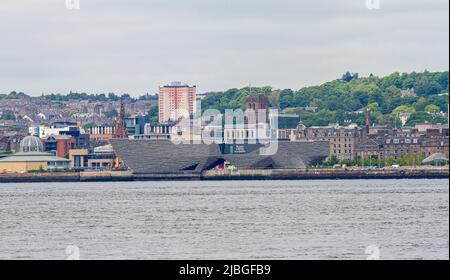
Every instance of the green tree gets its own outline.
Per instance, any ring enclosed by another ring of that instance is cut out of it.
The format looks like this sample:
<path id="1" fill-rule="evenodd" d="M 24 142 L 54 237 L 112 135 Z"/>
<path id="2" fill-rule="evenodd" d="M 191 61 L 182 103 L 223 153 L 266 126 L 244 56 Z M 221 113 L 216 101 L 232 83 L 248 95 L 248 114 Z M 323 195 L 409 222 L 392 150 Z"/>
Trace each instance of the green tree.
<path id="1" fill-rule="evenodd" d="M 435 113 L 440 111 L 440 110 L 439 106 L 433 104 L 429 104 L 431 105 L 426 106 L 424 110 L 425 112 L 430 113 Z"/>
<path id="2" fill-rule="evenodd" d="M 280 108 L 283 109 L 290 107 L 293 107 L 294 92 L 290 89 L 285 89 L 280 92 Z"/>
<path id="3" fill-rule="evenodd" d="M 388 87 L 387 87 L 385 91 L 387 94 L 394 95 L 398 95 L 400 94 L 400 90 L 397 86 L 393 85 L 392 85 Z"/>
<path id="4" fill-rule="evenodd" d="M 379 110 L 379 104 L 377 103 L 372 103 L 368 105 L 367 108 L 369 110 L 372 112 L 378 112 Z"/>
<path id="5" fill-rule="evenodd" d="M 332 155 L 325 163 L 324 161 L 324 166 L 331 167 L 339 163 L 339 161 L 335 155 Z"/>
<path id="6" fill-rule="evenodd" d="M 441 93 L 442 89 L 442 86 L 436 81 L 430 80 L 428 77 L 424 76 L 418 82 L 415 89 L 416 89 L 417 94 L 421 96 L 428 96 L 437 94 Z"/>
<path id="7" fill-rule="evenodd" d="M 343 81 L 348 82 L 352 81 L 354 79 L 358 79 L 358 73 L 350 73 L 348 70 L 344 75 L 343 73 L 342 79 Z"/>
<path id="8" fill-rule="evenodd" d="M 394 109 L 392 112 L 393 115 L 397 115 L 401 113 L 414 113 L 416 111 L 414 107 L 407 105 L 401 105 Z"/>
<path id="9" fill-rule="evenodd" d="M 82 126 L 84 130 L 89 130 L 91 128 L 96 126 L 97 125 L 93 122 L 88 122 L 90 123 L 87 123 Z"/>
<path id="10" fill-rule="evenodd" d="M 148 114 L 150 119 L 150 123 L 153 124 L 157 124 L 159 121 L 159 108 L 158 106 L 154 106 L 150 108 Z"/>
<path id="11" fill-rule="evenodd" d="M 113 118 L 118 116 L 118 111 L 114 108 L 110 110 L 105 112 L 106 113 L 104 113 L 107 118 Z"/>
<path id="12" fill-rule="evenodd" d="M 429 122 L 436 123 L 447 124 L 448 122 L 447 118 L 439 116 L 434 116 L 428 113 L 424 112 L 418 112 L 411 114 L 411 115 L 406 124 L 406 126 L 415 126 L 416 123 L 423 122 Z"/>

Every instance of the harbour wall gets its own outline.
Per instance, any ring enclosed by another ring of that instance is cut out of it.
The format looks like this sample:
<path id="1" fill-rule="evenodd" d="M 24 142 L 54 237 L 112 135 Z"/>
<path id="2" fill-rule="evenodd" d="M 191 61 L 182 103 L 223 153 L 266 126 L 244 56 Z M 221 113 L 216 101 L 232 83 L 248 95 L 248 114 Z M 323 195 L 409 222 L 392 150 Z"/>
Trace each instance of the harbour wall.
<path id="1" fill-rule="evenodd" d="M 178 181 L 201 180 L 209 181 L 244 180 L 293 180 L 356 179 L 449 179 L 449 170 L 447 166 L 446 168 L 414 168 L 363 170 L 312 169 L 282 169 L 260 170 L 211 170 L 200 173 L 158 174 L 134 174 L 129 171 L 87 172 L 56 172 L 13 174 L 0 174 L 0 183 L 14 183 L 53 182 L 103 182 L 126 181 Z"/>
<path id="2" fill-rule="evenodd" d="M 410 168 L 409 169 L 361 170 L 347 170 L 325 169 L 284 169 L 262 170 L 239 170 L 235 171 L 231 170 L 207 171 L 202 174 L 202 180 L 265 180 L 269 179 L 274 180 L 304 180 L 347 179 L 432 179 L 449 178 L 449 168 L 418 169 Z"/>
<path id="3" fill-rule="evenodd" d="M 44 172 L 40 173 L 6 174 L 0 174 L 0 183 L 31 183 L 54 182 L 97 182 L 120 181 L 133 181 L 133 176 L 132 172 L 128 171 L 111 171 L 109 172 Z"/>

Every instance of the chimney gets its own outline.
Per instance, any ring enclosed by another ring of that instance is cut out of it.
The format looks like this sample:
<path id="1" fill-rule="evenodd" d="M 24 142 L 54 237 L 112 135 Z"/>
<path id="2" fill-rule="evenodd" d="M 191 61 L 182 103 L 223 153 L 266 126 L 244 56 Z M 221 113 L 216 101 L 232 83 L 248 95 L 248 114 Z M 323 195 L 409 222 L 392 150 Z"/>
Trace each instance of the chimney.
<path id="1" fill-rule="evenodd" d="M 366 111 L 366 132 L 368 133 L 370 132 L 371 120 L 371 116 L 370 111 L 368 108 Z"/>

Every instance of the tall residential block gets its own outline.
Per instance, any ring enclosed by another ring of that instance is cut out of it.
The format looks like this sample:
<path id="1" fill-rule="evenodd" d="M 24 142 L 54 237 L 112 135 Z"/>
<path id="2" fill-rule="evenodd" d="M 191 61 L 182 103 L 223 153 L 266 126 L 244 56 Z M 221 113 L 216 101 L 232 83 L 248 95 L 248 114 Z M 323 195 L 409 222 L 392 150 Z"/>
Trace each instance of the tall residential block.
<path id="1" fill-rule="evenodd" d="M 171 121 L 176 121 L 182 117 L 187 118 L 195 113 L 196 109 L 195 100 L 196 102 L 196 86 L 191 86 L 184 84 L 180 82 L 172 82 L 171 84 L 164 86 L 159 87 L 159 123 L 165 123 Z"/>

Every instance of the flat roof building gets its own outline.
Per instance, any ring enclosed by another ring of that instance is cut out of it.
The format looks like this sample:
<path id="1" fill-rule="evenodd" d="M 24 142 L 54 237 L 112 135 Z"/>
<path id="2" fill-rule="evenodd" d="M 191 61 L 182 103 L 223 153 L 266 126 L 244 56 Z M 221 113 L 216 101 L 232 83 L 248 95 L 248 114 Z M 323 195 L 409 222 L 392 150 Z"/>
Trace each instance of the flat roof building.
<path id="1" fill-rule="evenodd" d="M 181 118 L 188 118 L 196 112 L 196 108 L 195 104 L 196 100 L 196 86 L 191 86 L 184 84 L 180 82 L 172 82 L 171 84 L 159 87 L 159 123 L 165 123 L 169 121 L 176 121 Z"/>
<path id="2" fill-rule="evenodd" d="M 24 173 L 32 171 L 62 171 L 70 169 L 70 160 L 63 158 L 54 156 L 49 153 L 43 152 L 43 146 L 41 141 L 38 137 L 32 136 L 27 136 L 21 141 L 19 152 L 0 159 L 0 172 L 5 173 L 13 172 L 16 173 Z"/>

